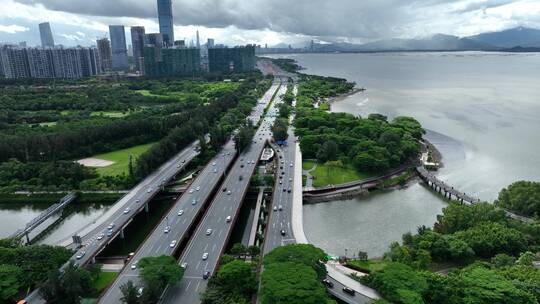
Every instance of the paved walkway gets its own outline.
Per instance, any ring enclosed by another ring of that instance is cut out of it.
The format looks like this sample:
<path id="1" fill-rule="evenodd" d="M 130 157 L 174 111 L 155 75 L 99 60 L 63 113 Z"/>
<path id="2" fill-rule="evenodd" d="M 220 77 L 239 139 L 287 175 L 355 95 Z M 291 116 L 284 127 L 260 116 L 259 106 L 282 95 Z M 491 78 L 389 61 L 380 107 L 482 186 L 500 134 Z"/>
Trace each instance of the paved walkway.
<path id="1" fill-rule="evenodd" d="M 313 185 L 313 177 L 311 174 L 311 172 L 315 170 L 317 168 L 317 164 L 315 162 L 315 165 L 310 169 L 306 170 L 302 170 L 302 175 L 305 176 L 306 176 L 306 184 L 304 188 L 304 190 L 311 190 L 315 189 Z"/>
<path id="2" fill-rule="evenodd" d="M 303 212 L 302 191 L 293 191 L 292 223 L 293 234 L 294 234 L 297 243 L 302 244 L 307 244 L 309 243 L 305 235 L 303 227 Z M 295 164 L 298 164 L 295 166 L 294 179 L 294 185 L 293 189 L 302 189 L 302 159 L 299 142 L 295 142 Z"/>

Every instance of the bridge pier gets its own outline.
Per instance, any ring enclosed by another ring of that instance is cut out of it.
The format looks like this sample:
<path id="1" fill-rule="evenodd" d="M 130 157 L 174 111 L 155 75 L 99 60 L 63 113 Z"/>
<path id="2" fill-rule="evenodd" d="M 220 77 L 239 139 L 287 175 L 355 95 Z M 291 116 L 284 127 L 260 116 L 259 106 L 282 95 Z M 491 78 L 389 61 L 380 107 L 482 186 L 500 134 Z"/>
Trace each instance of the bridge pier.
<path id="1" fill-rule="evenodd" d="M 25 236 L 27 244 L 29 244 L 30 243 L 29 232 L 25 232 Z"/>
<path id="2" fill-rule="evenodd" d="M 144 208 L 145 212 L 148 213 L 149 213 L 149 209 L 148 202 L 146 202 Z"/>
<path id="3" fill-rule="evenodd" d="M 123 227 L 120 231 L 120 236 L 123 240 L 125 238 L 124 229 Z"/>

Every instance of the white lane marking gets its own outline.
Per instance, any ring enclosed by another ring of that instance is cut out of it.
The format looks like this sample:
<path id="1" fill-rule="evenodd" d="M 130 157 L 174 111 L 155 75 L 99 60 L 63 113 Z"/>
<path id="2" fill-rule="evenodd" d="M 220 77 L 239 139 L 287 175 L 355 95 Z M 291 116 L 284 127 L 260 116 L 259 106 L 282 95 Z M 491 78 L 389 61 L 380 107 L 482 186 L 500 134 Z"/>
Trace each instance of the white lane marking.
<path id="1" fill-rule="evenodd" d="M 212 252 L 215 252 L 216 246 L 216 244 L 214 244 L 212 248 Z"/>
<path id="2" fill-rule="evenodd" d="M 191 284 L 191 280 L 189 281 L 188 282 L 188 283 L 185 289 L 186 292 L 189 288 Z"/>
<path id="3" fill-rule="evenodd" d="M 201 282 L 199 280 L 195 289 L 196 292 L 198 292 L 199 286 Z"/>
<path id="4" fill-rule="evenodd" d="M 198 262 L 195 269 L 199 269 L 199 267 L 201 263 L 201 261 L 198 261 Z"/>
<path id="5" fill-rule="evenodd" d="M 218 236 L 222 236 L 221 235 L 223 231 L 224 230 L 220 230 Z"/>
<path id="6" fill-rule="evenodd" d="M 207 243 L 204 248 L 203 251 L 205 251 L 205 253 L 208 247 L 208 243 Z"/>

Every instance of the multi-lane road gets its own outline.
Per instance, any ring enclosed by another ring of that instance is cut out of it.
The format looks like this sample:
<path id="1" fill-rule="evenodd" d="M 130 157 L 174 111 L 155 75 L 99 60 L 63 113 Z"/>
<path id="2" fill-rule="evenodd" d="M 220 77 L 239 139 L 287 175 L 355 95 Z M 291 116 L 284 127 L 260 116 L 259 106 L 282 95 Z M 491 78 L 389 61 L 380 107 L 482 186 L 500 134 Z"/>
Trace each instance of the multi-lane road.
<path id="1" fill-rule="evenodd" d="M 226 170 L 234 159 L 235 153 L 234 143 L 231 139 L 215 158 L 211 160 L 187 189 L 139 248 L 129 263 L 124 267 L 119 276 L 100 299 L 99 303 L 119 303 L 122 296 L 119 287 L 130 280 L 138 286 L 142 285 L 139 276 L 137 262 L 142 258 L 150 256 L 172 255 L 185 238 L 189 237 L 188 232 L 200 213 L 204 211 L 203 204 L 209 200 L 213 192 L 226 174 Z M 280 86 L 276 81 L 255 106 L 249 118 L 254 124 L 258 122 L 274 93 Z M 226 222 L 228 218 L 224 217 L 221 221 Z M 256 159 L 251 165 L 255 167 Z"/>
<path id="2" fill-rule="evenodd" d="M 206 289 L 207 280 L 204 278 L 213 274 L 227 243 L 249 185 L 251 177 L 256 168 L 260 156 L 264 147 L 272 135 L 270 129 L 277 114 L 276 103 L 272 103 L 254 137 L 251 145 L 239 155 L 231 170 L 211 204 L 193 236 L 180 260 L 181 264 L 185 266 L 185 271 L 183 279 L 173 286 L 169 287 L 164 296 L 163 303 L 180 303 L 185 304 L 200 303 L 199 295 Z M 276 101 L 286 92 L 286 85 L 282 85 L 276 96 Z"/>
<path id="3" fill-rule="evenodd" d="M 132 221 L 133 217 L 159 192 L 161 187 L 169 181 L 189 163 L 193 158 L 199 154 L 197 150 L 199 142 L 195 141 L 168 161 L 137 185 L 132 190 L 113 205 L 99 220 L 76 232 L 82 239 L 82 247 L 78 249 L 70 260 L 80 265 L 86 264 L 106 246 L 115 237 L 120 234 L 123 228 Z M 36 290 L 29 295 L 26 299 L 28 303 L 45 303 Z M 67 263 L 62 266 L 63 270 L 67 265 Z M 65 245 L 69 246 L 69 239 Z M 114 224 L 110 230 L 110 224 Z"/>

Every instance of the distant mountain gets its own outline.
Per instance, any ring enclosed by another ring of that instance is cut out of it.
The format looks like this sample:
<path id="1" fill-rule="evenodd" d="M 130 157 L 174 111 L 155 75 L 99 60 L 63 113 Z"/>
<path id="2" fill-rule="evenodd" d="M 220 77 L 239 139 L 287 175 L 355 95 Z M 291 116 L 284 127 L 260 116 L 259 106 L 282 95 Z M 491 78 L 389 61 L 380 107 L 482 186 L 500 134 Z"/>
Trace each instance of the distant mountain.
<path id="1" fill-rule="evenodd" d="M 495 47 L 503 48 L 524 47 L 524 48 L 531 47 L 540 47 L 540 30 L 522 27 L 514 28 L 498 32 L 483 33 L 478 35 L 467 37 L 469 39 L 473 40 L 477 42 L 491 45 Z"/>
<path id="2" fill-rule="evenodd" d="M 431 50 L 447 50 L 451 51 L 456 50 L 480 50 L 493 49 L 493 47 L 488 44 L 471 40 L 467 38 L 460 38 L 455 36 L 439 34 L 437 34 L 431 37 L 420 39 L 396 39 L 382 40 L 364 44 L 359 46 L 359 50 L 370 51 L 382 50 L 391 51 L 405 51 L 418 50 L 422 51 Z"/>

